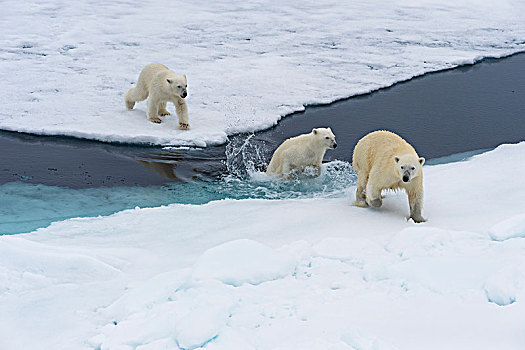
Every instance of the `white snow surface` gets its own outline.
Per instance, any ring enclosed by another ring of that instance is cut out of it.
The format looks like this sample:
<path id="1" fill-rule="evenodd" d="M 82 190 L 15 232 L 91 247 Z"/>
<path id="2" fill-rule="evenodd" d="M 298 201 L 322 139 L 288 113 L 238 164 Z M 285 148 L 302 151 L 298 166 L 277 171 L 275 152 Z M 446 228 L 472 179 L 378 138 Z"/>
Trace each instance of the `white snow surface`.
<path id="1" fill-rule="evenodd" d="M 203 205 L 173 205 L 156 208 L 127 210 L 105 217 L 70 219 L 27 234 L 0 237 L 0 349 L 99 349 L 103 350 L 220 349 L 382 350 L 387 349 L 522 349 L 525 342 L 525 237 L 517 233 L 525 230 L 525 187 L 523 182 L 525 143 L 503 146 L 464 162 L 425 167 L 425 223 L 417 224 L 406 220 L 408 205 L 405 193 L 388 193 L 380 210 L 351 206 L 356 187 L 348 187 L 348 197 L 277 200 L 222 200 Z"/>
<path id="2" fill-rule="evenodd" d="M 194 280 L 216 279 L 224 283 L 239 286 L 244 283 L 257 284 L 272 280 L 278 279 L 291 274 L 295 266 L 294 260 L 280 254 L 269 247 L 252 240 L 242 239 L 228 242 L 208 250 L 199 258 L 194 267 L 193 276 Z"/>
<path id="3" fill-rule="evenodd" d="M 424 73 L 475 62 L 484 57 L 500 57 L 525 50 L 525 2 L 521 0 L 377 0 L 337 1 L 293 0 L 274 2 L 251 0 L 239 1 L 83 0 L 68 2 L 52 0 L 25 1 L 3 0 L 0 18 L 0 105 L 0 129 L 50 135 L 65 135 L 111 142 L 206 146 L 226 142 L 227 135 L 264 129 L 276 124 L 283 115 L 304 109 L 304 105 L 329 102 L 357 94 L 369 92 Z M 133 111 L 126 111 L 121 97 L 135 82 L 141 69 L 150 62 L 160 62 L 188 76 L 191 131 L 178 131 L 173 105 L 168 105 L 172 115 L 159 125 L 146 121 L 146 102 L 139 103 Z"/>

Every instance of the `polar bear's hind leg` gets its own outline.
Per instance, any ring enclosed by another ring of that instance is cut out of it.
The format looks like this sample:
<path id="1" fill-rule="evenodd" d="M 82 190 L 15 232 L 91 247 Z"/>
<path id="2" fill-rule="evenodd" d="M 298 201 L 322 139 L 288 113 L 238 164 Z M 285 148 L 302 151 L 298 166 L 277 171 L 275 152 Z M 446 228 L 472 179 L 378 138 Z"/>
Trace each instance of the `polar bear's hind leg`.
<path id="1" fill-rule="evenodd" d="M 148 96 L 149 94 L 147 90 L 142 87 L 143 86 L 138 85 L 137 87 L 129 89 L 127 93 L 124 96 L 126 107 L 129 110 L 133 109 L 135 102 L 145 100 Z"/>
<path id="2" fill-rule="evenodd" d="M 367 184 L 368 178 L 368 174 L 363 171 L 359 173 L 358 174 L 357 185 L 356 194 L 356 198 L 353 204 L 356 206 L 361 207 L 367 207 L 368 205 L 366 201 L 366 194 L 365 189 Z"/>

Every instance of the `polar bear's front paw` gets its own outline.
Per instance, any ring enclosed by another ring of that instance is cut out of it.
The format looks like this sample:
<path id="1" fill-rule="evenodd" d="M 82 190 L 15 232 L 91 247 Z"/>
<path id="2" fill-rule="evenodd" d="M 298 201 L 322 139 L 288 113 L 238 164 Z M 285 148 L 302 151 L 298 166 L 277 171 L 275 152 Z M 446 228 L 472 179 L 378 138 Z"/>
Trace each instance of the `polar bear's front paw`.
<path id="1" fill-rule="evenodd" d="M 148 120 L 154 123 L 161 123 L 162 121 L 159 117 L 155 116 L 151 116 L 153 117 L 148 117 Z"/>
<path id="2" fill-rule="evenodd" d="M 134 108 L 135 102 L 133 101 L 125 101 L 126 107 L 128 110 L 132 110 Z"/>
<path id="3" fill-rule="evenodd" d="M 408 220 L 411 219 L 416 223 L 420 223 L 428 221 L 420 215 L 413 215 L 408 218 Z"/>
<path id="4" fill-rule="evenodd" d="M 378 198 L 370 200 L 368 204 L 373 207 L 378 208 L 382 206 L 382 200 L 381 198 Z"/>
<path id="5" fill-rule="evenodd" d="M 187 123 L 179 122 L 179 129 L 184 130 L 189 130 L 190 128 L 190 127 L 189 123 Z"/>
<path id="6" fill-rule="evenodd" d="M 166 110 L 160 110 L 159 113 L 160 116 L 172 115 Z"/>

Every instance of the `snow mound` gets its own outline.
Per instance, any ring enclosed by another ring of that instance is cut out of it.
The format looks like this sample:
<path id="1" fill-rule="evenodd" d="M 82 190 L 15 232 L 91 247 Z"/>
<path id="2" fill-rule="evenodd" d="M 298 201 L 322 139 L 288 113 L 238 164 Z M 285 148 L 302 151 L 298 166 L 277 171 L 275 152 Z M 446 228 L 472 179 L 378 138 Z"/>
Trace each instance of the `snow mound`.
<path id="1" fill-rule="evenodd" d="M 62 283 L 67 283 L 81 279 L 85 280 L 89 280 L 93 278 L 104 279 L 109 279 L 114 277 L 118 274 L 119 270 L 113 266 L 100 260 L 81 249 L 64 249 L 53 247 L 19 238 L 14 236 L 10 241 L 4 240 L 0 240 L 0 266 L 4 269 L 9 270 L 10 274 L 21 273 L 27 279 L 39 284 L 45 282 L 45 284 Z M 79 276 L 78 274 L 79 270 L 83 273 Z M 0 284 L 0 293 L 3 287 Z"/>
<path id="2" fill-rule="evenodd" d="M 516 261 L 516 265 L 511 263 L 498 271 L 487 279 L 484 285 L 484 288 L 486 295 L 488 301 L 500 306 L 504 306 L 512 304 L 519 300 L 523 300 L 525 297 L 525 258 L 520 261 Z"/>
<path id="3" fill-rule="evenodd" d="M 500 306 L 504 306 L 512 304 L 516 301 L 516 290 L 514 286 L 508 281 L 501 281 L 495 282 L 492 280 L 484 286 L 488 301 Z"/>
<path id="4" fill-rule="evenodd" d="M 162 273 L 136 286 L 130 286 L 124 294 L 101 312 L 115 320 L 117 322 L 125 318 L 126 315 L 133 314 L 145 309 L 151 309 L 157 304 L 165 302 L 173 292 L 179 288 L 187 281 L 191 269 L 184 269 Z"/>
<path id="5" fill-rule="evenodd" d="M 508 219 L 498 223 L 490 228 L 489 233 L 491 238 L 497 241 L 502 241 L 513 238 L 525 238 L 525 213 L 516 215 Z"/>
<path id="6" fill-rule="evenodd" d="M 257 284 L 283 277 L 292 273 L 295 265 L 293 259 L 283 254 L 278 252 L 267 246 L 252 240 L 246 239 L 241 239 L 222 244 L 208 250 L 199 258 L 194 267 L 193 278 L 197 280 L 215 279 L 229 285 L 238 286 L 244 283 Z"/>

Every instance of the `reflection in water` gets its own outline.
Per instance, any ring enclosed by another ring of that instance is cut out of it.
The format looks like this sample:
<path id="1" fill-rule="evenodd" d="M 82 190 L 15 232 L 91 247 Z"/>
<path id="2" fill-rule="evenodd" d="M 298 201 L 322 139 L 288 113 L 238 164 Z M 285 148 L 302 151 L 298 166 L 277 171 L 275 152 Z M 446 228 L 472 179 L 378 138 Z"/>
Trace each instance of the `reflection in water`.
<path id="1" fill-rule="evenodd" d="M 163 177 L 172 180 L 177 181 L 181 181 L 176 175 L 174 171 L 176 163 L 170 163 L 155 161 L 147 161 L 138 159 L 138 163 L 139 162 L 149 169 Z"/>
<path id="2" fill-rule="evenodd" d="M 156 173 L 164 178 L 169 179 L 175 181 L 183 181 L 175 174 L 175 169 L 178 163 L 185 161 L 185 155 L 179 151 L 161 150 L 157 150 L 158 153 L 154 152 L 148 152 L 147 154 L 143 154 L 136 158 L 137 161 L 142 164 L 148 169 Z"/>
<path id="3" fill-rule="evenodd" d="M 32 135 L 0 131 L 0 148 L 2 152 L 0 159 L 0 184 L 15 181 L 73 188 L 93 188 L 97 187 L 162 185 L 176 181 L 189 182 L 198 179 L 218 179 L 226 169 L 224 162 L 225 158 L 225 146 L 202 149 L 188 148 L 183 150 L 135 145 L 111 144 L 71 138 Z"/>

